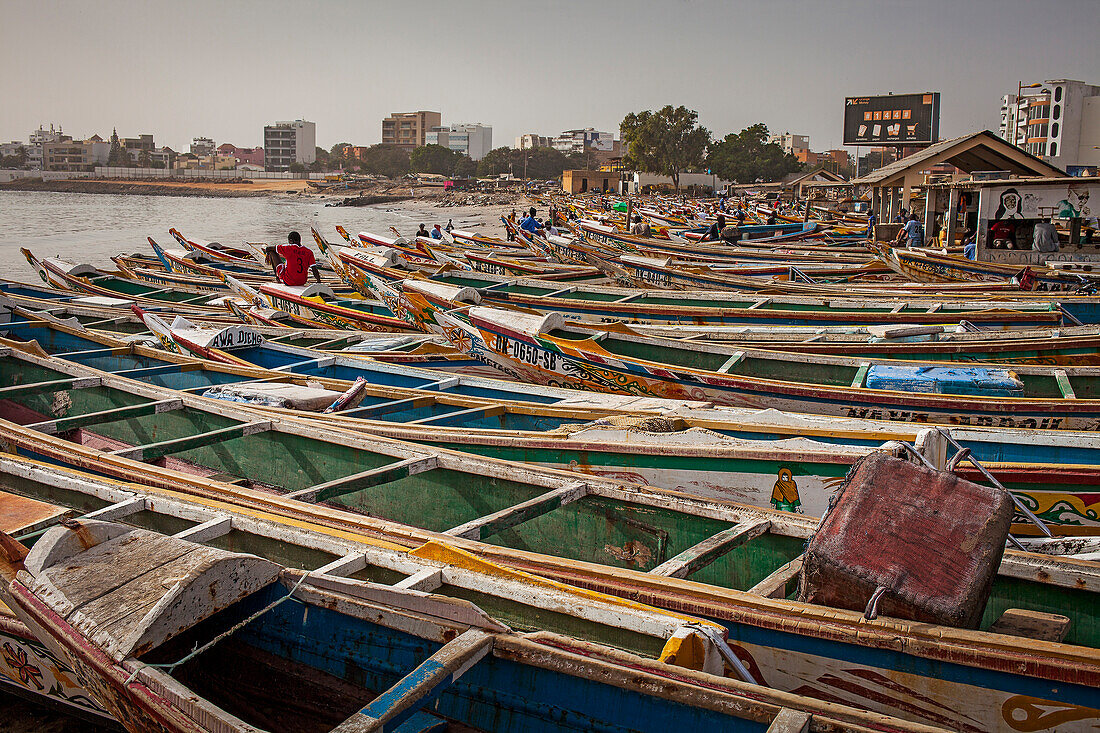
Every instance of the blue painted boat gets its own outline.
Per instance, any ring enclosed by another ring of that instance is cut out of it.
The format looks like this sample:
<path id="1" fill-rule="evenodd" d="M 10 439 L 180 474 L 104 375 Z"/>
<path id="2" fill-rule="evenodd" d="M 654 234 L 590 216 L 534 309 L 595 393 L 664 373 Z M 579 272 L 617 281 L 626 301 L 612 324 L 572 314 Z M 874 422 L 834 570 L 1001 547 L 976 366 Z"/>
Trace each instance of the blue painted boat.
<path id="1" fill-rule="evenodd" d="M 552 732 L 586 730 L 663 733 L 685 727 L 737 731 L 808 730 L 811 721 L 829 730 L 933 731 L 937 729 L 736 682 L 549 633 L 517 634 L 467 601 L 390 586 L 289 569 L 261 557 L 218 549 L 120 524 L 85 519 L 68 521 L 47 531 L 30 551 L 0 532 L 0 596 L 34 634 L 66 660 L 82 685 L 129 731 L 252 733 L 262 730 L 350 733 L 462 730 Z"/>

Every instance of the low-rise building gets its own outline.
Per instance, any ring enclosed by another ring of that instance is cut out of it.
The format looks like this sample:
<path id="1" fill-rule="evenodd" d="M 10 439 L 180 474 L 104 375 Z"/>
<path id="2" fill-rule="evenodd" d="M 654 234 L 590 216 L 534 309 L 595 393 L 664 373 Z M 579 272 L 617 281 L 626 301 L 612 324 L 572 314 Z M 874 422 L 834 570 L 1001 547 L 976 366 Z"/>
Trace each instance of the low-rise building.
<path id="1" fill-rule="evenodd" d="M 308 165 L 316 162 L 316 123 L 298 119 L 293 121 L 283 121 L 264 127 L 264 154 L 265 168 L 270 171 L 288 171 L 293 163 Z"/>
<path id="2" fill-rule="evenodd" d="M 427 133 L 434 128 L 441 126 L 441 113 L 430 111 L 393 113 L 382 120 L 382 144 L 392 144 L 411 150 L 426 144 Z"/>
<path id="3" fill-rule="evenodd" d="M 73 137 L 63 134 L 60 125 L 56 130 L 52 123 L 48 132 L 42 125 L 36 130 L 31 132 L 28 138 L 27 152 L 29 168 L 42 170 L 43 166 L 43 145 L 47 143 L 54 143 L 71 141 Z"/>
<path id="4" fill-rule="evenodd" d="M 224 156 L 234 156 L 237 160 L 239 164 L 246 164 L 260 167 L 262 169 L 265 162 L 265 155 L 264 148 L 260 147 L 250 148 L 241 148 L 229 143 L 223 143 L 217 147 L 218 154 Z"/>
<path id="5" fill-rule="evenodd" d="M 215 143 L 213 139 L 205 137 L 194 137 L 190 147 L 190 152 L 199 156 L 209 156 L 215 151 Z"/>
<path id="6" fill-rule="evenodd" d="M 41 144 L 41 170 L 48 171 L 89 172 L 94 170 L 96 163 L 94 157 L 93 144 L 82 141 L 67 140 L 60 142 L 47 142 Z"/>

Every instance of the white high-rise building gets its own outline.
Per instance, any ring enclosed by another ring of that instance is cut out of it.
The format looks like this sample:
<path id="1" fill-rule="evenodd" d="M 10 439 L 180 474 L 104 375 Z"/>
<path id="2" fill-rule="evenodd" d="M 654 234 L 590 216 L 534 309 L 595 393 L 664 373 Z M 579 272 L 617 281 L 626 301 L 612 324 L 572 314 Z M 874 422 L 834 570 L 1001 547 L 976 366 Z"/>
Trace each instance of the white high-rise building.
<path id="1" fill-rule="evenodd" d="M 597 131 L 593 128 L 582 129 L 568 130 L 551 139 L 550 143 L 553 148 L 564 153 L 583 153 L 588 148 L 604 151 L 611 151 L 614 147 L 614 132 Z"/>
<path id="2" fill-rule="evenodd" d="M 477 161 L 484 157 L 492 148 L 492 127 L 476 123 L 464 123 L 447 126 L 434 126 L 426 133 L 425 144 L 436 144 L 464 154 Z"/>
<path id="3" fill-rule="evenodd" d="M 514 148 L 519 150 L 536 148 L 537 147 L 550 147 L 551 143 L 551 138 L 531 133 L 516 137 L 515 140 Z"/>
<path id="4" fill-rule="evenodd" d="M 1002 97 L 999 136 L 1025 150 L 1072 174 L 1079 168 L 1100 165 L 1100 86 L 1064 79 L 1053 79 L 1044 82 L 1020 87 L 1018 95 L 1007 94 Z"/>
<path id="5" fill-rule="evenodd" d="M 269 171 L 287 171 L 292 163 L 308 165 L 316 161 L 316 123 L 303 120 L 283 121 L 264 127 L 265 168 Z"/>

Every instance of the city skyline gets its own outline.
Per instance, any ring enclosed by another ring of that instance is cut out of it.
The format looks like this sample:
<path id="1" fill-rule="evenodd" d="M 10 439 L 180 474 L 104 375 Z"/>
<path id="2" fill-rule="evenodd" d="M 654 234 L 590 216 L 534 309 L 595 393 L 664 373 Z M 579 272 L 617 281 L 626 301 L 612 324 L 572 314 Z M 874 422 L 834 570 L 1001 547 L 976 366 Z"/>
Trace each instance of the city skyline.
<path id="1" fill-rule="evenodd" d="M 548 7 L 535 3 L 420 3 L 413 18 L 390 7 L 338 2 L 139 3 L 110 1 L 92 6 L 3 0 L 0 55 L 8 72 L 0 83 L 2 98 L 18 102 L 0 107 L 0 139 L 22 139 L 40 125 L 60 124 L 73 136 L 153 133 L 158 144 L 185 151 L 194 137 L 205 136 L 244 147 L 263 145 L 263 126 L 278 118 L 316 121 L 318 145 L 327 149 L 341 141 L 364 146 L 380 142 L 380 120 L 394 111 L 438 110 L 445 124 L 480 121 L 493 127 L 497 148 L 528 132 L 546 135 L 586 126 L 615 132 L 627 112 L 681 104 L 699 112 L 699 120 L 716 138 L 762 121 L 774 132 L 807 135 L 814 150 L 840 147 L 844 96 L 942 91 L 941 138 L 997 127 L 1000 97 L 1016 84 L 1058 78 L 1100 81 L 1100 55 L 1088 52 L 1100 25 L 1093 1 L 857 2 L 818 4 L 782 0 L 766 3 L 671 2 L 651 7 L 615 2 L 592 6 L 567 2 Z M 42 27 L 50 30 L 49 46 L 42 45 Z M 963 50 L 974 61 L 960 67 Z"/>

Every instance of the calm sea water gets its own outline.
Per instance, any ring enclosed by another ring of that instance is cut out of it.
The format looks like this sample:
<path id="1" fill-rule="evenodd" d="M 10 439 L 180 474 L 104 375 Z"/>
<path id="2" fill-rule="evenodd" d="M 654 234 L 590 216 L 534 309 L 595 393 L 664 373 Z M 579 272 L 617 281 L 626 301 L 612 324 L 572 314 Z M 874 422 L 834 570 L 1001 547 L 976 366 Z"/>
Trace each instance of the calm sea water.
<path id="1" fill-rule="evenodd" d="M 407 202 L 396 206 L 352 207 L 326 207 L 323 200 L 268 197 L 242 198 L 218 198 L 0 191 L 0 277 L 27 281 L 38 280 L 18 250 L 25 246 L 40 256 L 59 256 L 72 262 L 107 267 L 111 265 L 109 258 L 120 253 L 152 253 L 145 238 L 152 236 L 160 245 L 176 246 L 168 230 L 174 226 L 186 236 L 233 245 L 244 241 L 285 242 L 288 231 L 299 230 L 305 243 L 313 243 L 308 228 L 315 225 L 329 241 L 340 241 L 333 227 L 339 223 L 352 232 L 365 230 L 388 235 L 390 225 L 404 234 L 413 234 L 419 224 L 445 223 L 452 216 L 456 227 L 469 227 L 481 222 L 492 225 L 497 210 L 438 209 Z"/>

